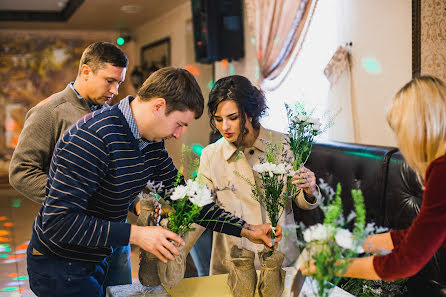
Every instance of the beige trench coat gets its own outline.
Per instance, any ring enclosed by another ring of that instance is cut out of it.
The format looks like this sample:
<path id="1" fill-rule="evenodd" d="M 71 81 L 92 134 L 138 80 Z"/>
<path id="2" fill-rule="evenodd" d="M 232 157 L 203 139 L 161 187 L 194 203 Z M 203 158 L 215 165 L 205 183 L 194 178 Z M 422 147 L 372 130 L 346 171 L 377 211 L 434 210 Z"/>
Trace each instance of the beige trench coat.
<path id="1" fill-rule="evenodd" d="M 251 224 L 258 224 L 269 223 L 268 215 L 259 203 L 251 197 L 251 186 L 233 172 L 238 172 L 253 183 L 255 179 L 252 167 L 259 162 L 259 157 L 264 156 L 265 144 L 259 139 L 269 140 L 271 131 L 275 144 L 285 140 L 283 134 L 265 129 L 261 127 L 258 137 L 253 146 L 245 149 L 241 153 L 233 144 L 228 142 L 223 138 L 203 149 L 200 161 L 199 175 L 210 188 L 217 188 L 221 189 L 232 184 L 237 189 L 235 193 L 230 190 L 221 191 L 217 192 L 217 198 L 225 210 L 231 212 Z M 256 252 L 263 250 L 264 245 L 251 243 L 248 239 L 235 237 L 220 233 L 214 232 L 210 271 L 211 275 L 217 274 L 228 273 L 230 266 L 230 249 L 234 245 Z M 279 249 L 285 253 L 284 267 L 289 266 L 297 259 L 298 253 L 293 242 L 289 240 L 287 246 L 284 246 L 284 239 L 279 245 Z M 295 223 L 290 200 L 279 222 L 281 226 Z M 312 204 L 306 201 L 302 190 L 294 199 L 296 204 L 303 209 L 312 209 L 318 206 L 318 201 Z M 256 268 L 259 269 L 259 264 L 256 256 Z"/>

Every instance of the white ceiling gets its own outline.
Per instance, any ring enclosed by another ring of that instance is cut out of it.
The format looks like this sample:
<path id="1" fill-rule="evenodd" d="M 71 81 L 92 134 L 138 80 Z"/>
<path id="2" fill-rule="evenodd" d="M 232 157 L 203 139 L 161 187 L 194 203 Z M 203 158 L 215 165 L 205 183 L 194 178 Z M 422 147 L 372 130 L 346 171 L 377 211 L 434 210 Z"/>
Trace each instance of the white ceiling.
<path id="1" fill-rule="evenodd" d="M 191 0 L 85 0 L 69 19 L 65 22 L 28 22 L 6 21 L 0 21 L 0 29 L 34 29 L 43 30 L 47 29 L 72 30 L 110 30 L 115 31 L 132 30 L 149 21 L 156 18 L 185 3 Z M 64 3 L 68 0 L 0 0 L 0 11 L 22 10 L 31 11 L 58 11 L 62 9 Z M 137 8 L 137 12 L 131 13 L 126 13 L 121 10 L 123 6 L 131 5 Z"/>

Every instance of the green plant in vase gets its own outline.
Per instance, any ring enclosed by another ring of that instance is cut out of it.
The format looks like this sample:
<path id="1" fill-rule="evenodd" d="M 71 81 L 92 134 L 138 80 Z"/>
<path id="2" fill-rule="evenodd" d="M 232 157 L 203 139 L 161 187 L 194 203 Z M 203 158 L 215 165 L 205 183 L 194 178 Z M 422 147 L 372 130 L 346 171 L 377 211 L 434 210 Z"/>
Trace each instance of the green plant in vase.
<path id="1" fill-rule="evenodd" d="M 272 226 L 272 231 L 271 239 L 274 244 L 275 230 L 287 202 L 292 196 L 294 189 L 292 185 L 292 178 L 295 174 L 292 167 L 290 159 L 282 143 L 276 144 L 272 143 L 272 135 L 269 142 L 262 140 L 266 143 L 265 156 L 259 158 L 259 163 L 253 166 L 253 171 L 258 173 L 260 183 L 253 183 L 237 172 L 234 172 L 252 186 L 252 191 L 251 196 L 265 209 Z M 271 248 L 269 254 L 270 256 L 275 248 Z"/>

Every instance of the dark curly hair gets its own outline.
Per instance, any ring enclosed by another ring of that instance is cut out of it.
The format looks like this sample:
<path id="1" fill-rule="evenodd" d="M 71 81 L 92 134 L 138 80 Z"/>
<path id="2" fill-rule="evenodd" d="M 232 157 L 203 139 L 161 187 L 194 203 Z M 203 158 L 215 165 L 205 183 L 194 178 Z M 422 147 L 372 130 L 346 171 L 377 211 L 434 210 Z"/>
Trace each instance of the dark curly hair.
<path id="1" fill-rule="evenodd" d="M 238 108 L 240 116 L 240 131 L 239 142 L 243 141 L 248 131 L 245 127 L 246 117 L 252 118 L 252 125 L 254 129 L 258 130 L 260 126 L 259 120 L 266 112 L 267 107 L 265 97 L 262 91 L 255 87 L 246 77 L 238 75 L 232 75 L 219 79 L 210 91 L 208 105 L 208 110 L 210 121 L 210 125 L 215 132 L 217 130 L 214 119 L 215 114 L 220 103 L 227 100 L 233 100 L 236 104 Z"/>

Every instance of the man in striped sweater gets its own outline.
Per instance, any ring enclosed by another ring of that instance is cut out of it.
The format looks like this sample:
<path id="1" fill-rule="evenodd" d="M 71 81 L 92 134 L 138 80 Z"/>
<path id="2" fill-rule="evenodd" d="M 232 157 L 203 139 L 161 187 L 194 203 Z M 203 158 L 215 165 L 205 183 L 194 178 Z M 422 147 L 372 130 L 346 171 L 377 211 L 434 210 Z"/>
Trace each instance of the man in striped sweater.
<path id="1" fill-rule="evenodd" d="M 184 244 L 183 240 L 178 235 L 160 227 L 138 226 L 125 223 L 129 206 L 145 186 L 148 180 L 160 182 L 170 188 L 178 173 L 164 146 L 164 139 L 180 137 L 184 128 L 195 118 L 200 117 L 203 111 L 204 101 L 201 91 L 194 77 L 184 69 L 168 67 L 157 71 L 148 78 L 138 92 L 136 98 L 127 97 L 118 104 L 87 115 L 68 130 L 57 143 L 50 167 L 46 198 L 34 222 L 32 236 L 27 252 L 27 265 L 31 289 L 39 296 L 104 296 L 103 282 L 107 269 L 106 257 L 111 253 L 111 247 L 125 245 L 130 242 L 155 255 L 162 261 L 173 260 L 173 254 L 178 254 L 178 250 L 168 239 Z M 243 236 L 254 242 L 271 245 L 269 238 L 270 228 L 269 224 L 252 226 L 234 216 L 228 219 L 228 214 L 213 203 L 203 207 L 201 219 L 214 218 L 214 222 L 201 223 L 207 228 L 238 237 Z"/>

